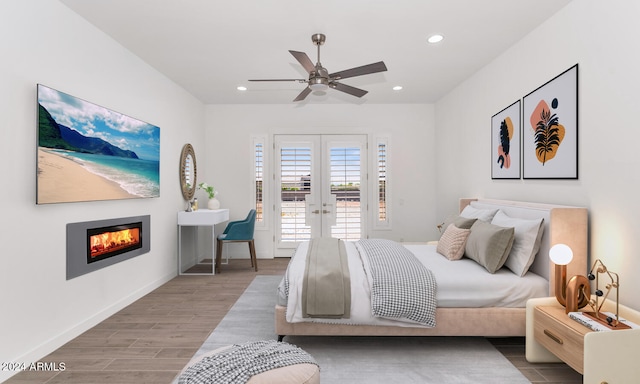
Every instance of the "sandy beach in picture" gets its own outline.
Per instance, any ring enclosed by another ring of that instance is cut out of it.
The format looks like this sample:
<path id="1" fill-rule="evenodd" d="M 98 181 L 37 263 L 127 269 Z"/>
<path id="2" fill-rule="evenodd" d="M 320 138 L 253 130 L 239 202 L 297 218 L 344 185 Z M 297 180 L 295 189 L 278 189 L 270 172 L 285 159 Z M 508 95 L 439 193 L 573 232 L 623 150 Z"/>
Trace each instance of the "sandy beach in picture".
<path id="1" fill-rule="evenodd" d="M 114 182 L 92 173 L 76 162 L 43 148 L 38 147 L 38 174 L 37 178 L 38 188 L 38 204 L 42 204 L 58 202 L 85 201 L 118 199 L 137 198 L 140 197 L 129 193 Z"/>

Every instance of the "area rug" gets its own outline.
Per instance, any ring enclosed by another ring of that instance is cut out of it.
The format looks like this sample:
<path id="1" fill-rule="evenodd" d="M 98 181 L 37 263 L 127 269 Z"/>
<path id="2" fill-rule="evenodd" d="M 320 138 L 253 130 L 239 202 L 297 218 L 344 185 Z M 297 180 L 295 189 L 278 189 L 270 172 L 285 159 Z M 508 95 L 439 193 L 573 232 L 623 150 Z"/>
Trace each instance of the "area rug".
<path id="1" fill-rule="evenodd" d="M 300 347 L 312 355 L 321 367 L 321 383 L 386 383 L 508 383 L 512 384 L 530 383 L 513 365 L 484 338 L 470 337 L 339 337 L 317 336 L 310 337 L 286 336 L 285 341 Z M 274 332 L 274 310 L 276 291 L 281 276 L 262 276 L 257 276 L 197 352 L 196 356 L 226 345 L 244 343 L 250 341 L 278 338 Z"/>

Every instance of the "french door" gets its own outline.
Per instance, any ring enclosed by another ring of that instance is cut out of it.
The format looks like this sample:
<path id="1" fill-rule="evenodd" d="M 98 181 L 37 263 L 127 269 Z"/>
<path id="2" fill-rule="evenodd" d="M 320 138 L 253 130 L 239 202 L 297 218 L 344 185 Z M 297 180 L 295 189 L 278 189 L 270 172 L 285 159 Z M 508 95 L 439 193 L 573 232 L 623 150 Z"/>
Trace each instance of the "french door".
<path id="1" fill-rule="evenodd" d="M 367 135 L 276 135 L 274 139 L 276 156 L 275 160 L 276 210 L 276 256 L 281 251 L 293 248 L 300 242 L 316 237 L 332 237 L 347 240 L 356 240 L 366 236 L 367 156 Z M 289 251 L 285 256 L 291 256 Z"/>

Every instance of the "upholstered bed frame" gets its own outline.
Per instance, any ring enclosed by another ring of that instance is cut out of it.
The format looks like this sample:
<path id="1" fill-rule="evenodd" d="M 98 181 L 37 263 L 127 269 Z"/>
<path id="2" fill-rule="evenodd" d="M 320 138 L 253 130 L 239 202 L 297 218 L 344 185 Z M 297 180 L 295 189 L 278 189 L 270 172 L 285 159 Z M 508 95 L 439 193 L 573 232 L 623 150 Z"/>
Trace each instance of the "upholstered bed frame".
<path id="1" fill-rule="evenodd" d="M 525 322 L 526 316 L 526 308 L 438 308 L 436 312 L 436 328 L 430 328 L 326 324 L 305 322 L 299 323 L 290 323 L 285 320 L 286 307 L 275 305 L 275 332 L 281 338 L 287 335 L 309 335 L 384 336 L 525 336 L 526 332 Z M 567 275 L 586 274 L 588 267 L 587 251 L 588 245 L 588 217 L 586 208 L 501 200 L 464 198 L 460 200 L 460 211 L 472 202 L 484 208 L 498 208 L 511 217 L 530 219 L 543 217 L 545 227 L 539 252 L 530 270 L 548 280 L 553 282 L 555 269 L 548 257 L 548 252 L 551 246 L 558 243 L 564 243 L 570 246 L 574 253 L 574 259 L 568 267 Z M 554 296 L 554 286 L 549 284 L 549 295 Z"/>

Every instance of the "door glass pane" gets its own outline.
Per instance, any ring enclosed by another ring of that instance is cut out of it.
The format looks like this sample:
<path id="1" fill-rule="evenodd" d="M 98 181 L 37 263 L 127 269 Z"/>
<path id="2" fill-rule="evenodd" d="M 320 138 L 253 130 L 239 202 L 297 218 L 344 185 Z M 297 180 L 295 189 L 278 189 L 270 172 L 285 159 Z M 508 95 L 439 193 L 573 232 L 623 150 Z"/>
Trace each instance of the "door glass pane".
<path id="1" fill-rule="evenodd" d="M 307 240 L 311 239 L 311 227 L 305 224 L 306 207 L 305 204 L 305 196 L 310 194 L 311 178 L 311 148 L 297 147 L 282 147 L 280 151 L 281 166 L 280 167 L 281 193 L 281 242 L 295 242 Z"/>
<path id="2" fill-rule="evenodd" d="M 330 149 L 330 178 L 331 194 L 335 195 L 336 205 L 336 220 L 335 224 L 331 226 L 331 237 L 338 238 L 345 240 L 358 240 L 361 236 L 361 196 L 360 192 L 361 186 L 361 152 L 359 147 L 337 147 Z"/>

